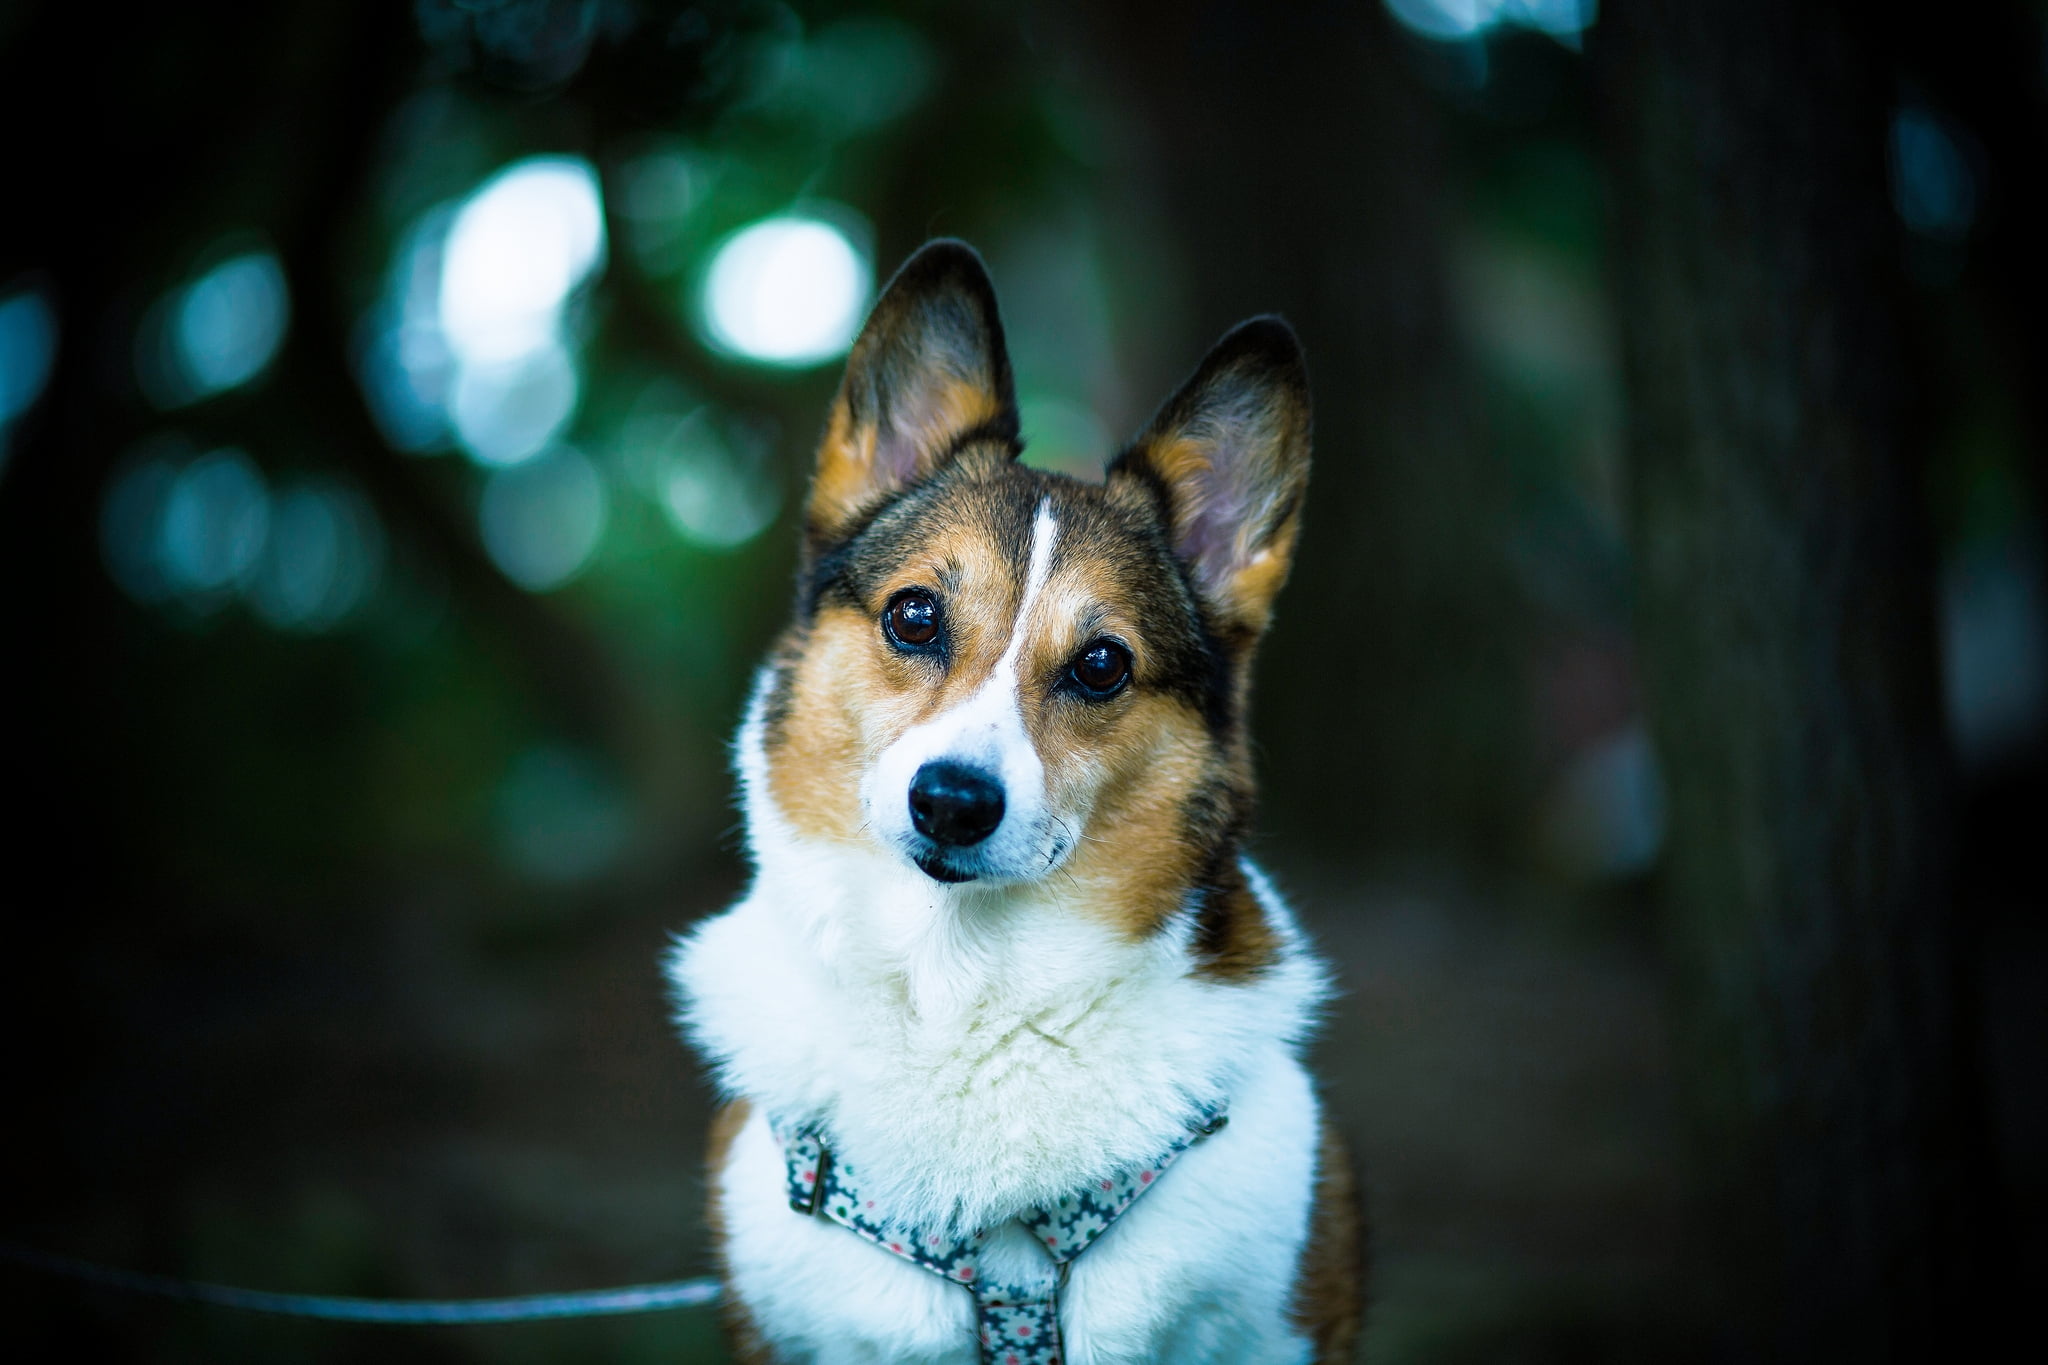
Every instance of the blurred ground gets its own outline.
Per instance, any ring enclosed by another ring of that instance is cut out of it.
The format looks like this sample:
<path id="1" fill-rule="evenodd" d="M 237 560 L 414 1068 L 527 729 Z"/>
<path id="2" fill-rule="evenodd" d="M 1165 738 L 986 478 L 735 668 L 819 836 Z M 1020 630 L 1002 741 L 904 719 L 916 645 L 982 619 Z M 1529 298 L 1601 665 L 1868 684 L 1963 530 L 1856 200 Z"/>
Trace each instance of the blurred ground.
<path id="1" fill-rule="evenodd" d="M 1538 930 L 1455 887 L 1357 892 L 1324 886 L 1308 896 L 1310 924 L 1339 966 L 1345 993 L 1316 1052 L 1326 1093 L 1362 1155 L 1370 1191 L 1376 1278 L 1366 1354 L 1377 1360 L 1570 1360 L 1690 1356 L 1683 1269 L 1684 1156 L 1655 966 L 1647 953 L 1607 942 L 1588 952 L 1582 931 Z"/>
<path id="2" fill-rule="evenodd" d="M 535 1292 L 689 1276 L 705 1270 L 699 1165 L 708 1102 L 693 1061 L 670 1033 L 656 962 L 666 931 L 719 904 L 735 873 L 724 867 L 664 917 L 628 913 L 513 939 L 487 932 L 454 890 L 419 891 L 357 923 L 309 932 L 287 915 L 236 922 L 199 941 L 107 944 L 100 959 L 108 1052 L 86 1085 L 72 1137 L 105 1173 L 104 1185 L 41 1230 L 45 1244 L 124 1266 L 164 1268 L 174 1246 L 187 1274 L 268 1289 L 447 1296 Z M 1325 1089 L 1368 1169 L 1376 1267 L 1372 1355 L 1380 1360 L 1505 1358 L 1562 1359 L 1682 1333 L 1681 1163 L 1654 968 L 1645 953 L 1524 929 L 1455 888 L 1380 890 L 1300 879 L 1306 920 L 1338 967 L 1344 993 L 1316 1050 Z M 403 1332 L 282 1323 L 208 1310 L 110 1302 L 62 1288 L 41 1297 L 44 1310 L 92 1315 L 91 1333 L 152 1342 L 159 1358 L 476 1359 L 720 1360 L 707 1312 L 683 1311 L 635 1321 Z"/>
<path id="3" fill-rule="evenodd" d="M 737 867 L 712 861 L 664 911 L 594 906 L 590 919 L 504 932 L 460 886 L 413 887 L 357 919 L 240 916 L 200 935 L 131 936 L 99 945 L 98 1063 L 82 1077 L 67 1137 L 92 1188 L 42 1192 L 49 1212 L 31 1231 L 41 1245 L 105 1262 L 281 1291 L 481 1297 L 653 1281 L 706 1272 L 699 1166 L 709 1099 L 693 1060 L 671 1032 L 656 960 L 670 931 L 718 907 L 737 886 Z M 1709 1354 L 1687 1239 L 1686 1164 L 1656 963 L 1645 934 L 1568 916 L 1536 890 L 1468 887 L 1417 876 L 1366 884 L 1277 867 L 1337 971 L 1343 992 L 1314 1051 L 1326 1095 L 1366 1168 L 1374 1266 L 1367 1357 L 1382 1362 L 1685 1360 Z M 167 1360 L 723 1361 L 708 1309 L 617 1320 L 432 1330 L 345 1328 L 121 1299 L 10 1273 L 0 1283 L 9 1311 L 124 1356 Z M 2015 913 L 1997 920 L 1986 977 L 2008 1154 L 2040 1152 L 2042 1114 L 2027 1079 L 2043 1065 L 2039 980 L 2048 941 Z M 2028 1225 L 2040 1226 L 2042 1171 L 2013 1170 Z M 1640 916 L 1624 898 L 1598 913 Z"/>

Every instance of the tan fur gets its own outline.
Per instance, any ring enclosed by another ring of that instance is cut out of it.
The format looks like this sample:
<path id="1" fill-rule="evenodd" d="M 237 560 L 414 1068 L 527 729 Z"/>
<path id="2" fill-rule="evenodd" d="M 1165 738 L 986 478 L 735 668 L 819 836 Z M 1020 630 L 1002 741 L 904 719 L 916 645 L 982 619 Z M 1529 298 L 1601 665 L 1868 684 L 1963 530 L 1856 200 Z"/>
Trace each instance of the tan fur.
<path id="1" fill-rule="evenodd" d="M 859 775 L 865 756 L 857 714 L 848 705 L 840 689 L 859 677 L 869 653 L 872 623 L 852 612 L 836 611 L 822 614 L 802 639 L 786 641 L 783 652 L 791 658 L 786 715 L 770 738 L 769 784 L 778 808 L 796 829 L 815 837 L 850 843 L 858 837 L 862 822 L 858 793 Z"/>
<path id="2" fill-rule="evenodd" d="M 971 526 L 936 526 L 915 557 L 896 567 L 860 612 L 836 605 L 822 609 L 803 637 L 786 640 L 782 652 L 794 662 L 786 717 L 771 737 L 770 783 L 778 804 L 798 831 L 844 842 L 860 837 L 859 785 L 867 764 L 905 731 L 965 699 L 986 681 L 1008 644 L 1020 590 L 1013 561 Z M 949 585 L 947 623 L 955 664 L 936 685 L 923 665 L 888 648 L 878 624 L 890 598 L 904 588 Z"/>
<path id="3" fill-rule="evenodd" d="M 1082 556 L 1061 563 L 1043 587 L 1027 620 L 1016 620 L 1022 589 L 1019 547 L 995 545 L 971 518 L 936 519 L 912 554 L 880 580 L 861 609 L 822 607 L 803 638 L 785 643 L 792 669 L 786 713 L 770 739 L 770 783 L 780 808 L 803 833 L 844 842 L 863 837 L 859 786 L 869 763 L 906 731 L 962 702 L 986 683 L 1018 631 L 1024 633 L 1016 668 L 1020 680 L 1056 677 L 1089 639 L 1106 634 L 1128 643 L 1140 679 L 1150 667 L 1146 622 L 1110 566 Z M 1075 902 L 1135 939 L 1154 933 L 1182 906 L 1182 887 L 1203 870 L 1183 828 L 1186 800 L 1202 787 L 1249 789 L 1248 759 L 1241 744 L 1220 748 L 1199 715 L 1181 700 L 1135 687 L 1105 706 L 1079 705 L 1027 684 L 1019 689 L 1025 725 L 1045 765 L 1054 806 L 1081 812 L 1086 834 L 1061 873 Z M 894 594 L 913 587 L 944 590 L 951 662 L 942 677 L 887 645 L 879 621 Z M 1238 883 L 1222 890 L 1230 933 L 1203 965 L 1219 979 L 1239 979 L 1271 961 L 1278 944 L 1254 898 Z M 962 456 L 967 484 L 1001 477 L 1008 460 L 991 452 Z"/>
<path id="4" fill-rule="evenodd" d="M 821 446 L 808 508 L 808 523 L 813 535 L 830 535 L 854 521 L 883 492 L 927 476 L 952 435 L 973 429 L 995 418 L 1002 410 L 1002 397 L 983 382 L 957 379 L 932 385 L 928 408 L 921 412 L 913 431 L 902 434 L 920 454 L 909 479 L 898 479 L 877 467 L 878 428 L 873 421 L 857 420 L 844 395 L 836 402 Z"/>
<path id="5" fill-rule="evenodd" d="M 1262 631 L 1270 621 L 1272 605 L 1285 581 L 1290 565 L 1298 516 L 1289 514 L 1278 527 L 1263 525 L 1256 517 L 1247 521 L 1236 532 L 1226 566 L 1202 584 L 1231 620 L 1254 631 Z M 1212 477 L 1218 454 L 1211 440 L 1183 436 L 1148 444 L 1146 454 L 1159 473 L 1172 485 L 1184 489 L 1199 488 L 1205 479 Z"/>
<path id="6" fill-rule="evenodd" d="M 1185 797 L 1202 783 L 1216 761 L 1198 719 L 1170 698 L 1133 696 L 1113 732 L 1090 745 L 1047 756 L 1055 792 L 1068 797 L 1077 788 L 1092 788 L 1086 838 L 1067 864 L 1079 901 L 1136 940 L 1157 931 L 1180 906 L 1180 889 L 1197 870 L 1198 853 L 1183 837 L 1182 808 Z"/>
<path id="7" fill-rule="evenodd" d="M 1226 565 L 1202 584 L 1230 620 L 1254 632 L 1263 631 L 1270 621 L 1272 605 L 1288 574 L 1299 523 L 1299 512 L 1290 508 L 1275 519 L 1269 519 L 1282 503 L 1244 521 L 1236 531 Z M 1152 443 L 1144 449 L 1153 466 L 1171 484 L 1184 489 L 1199 487 L 1211 475 L 1218 456 L 1212 441 L 1186 436 Z M 1291 415 L 1275 412 L 1269 420 L 1278 428 L 1292 428 Z M 1290 432 L 1282 439 L 1306 441 L 1306 432 Z"/>
<path id="8" fill-rule="evenodd" d="M 1296 1326 L 1315 1343 L 1317 1365 L 1342 1365 L 1353 1360 L 1362 1319 L 1365 1265 L 1362 1206 L 1348 1149 L 1335 1127 L 1326 1116 L 1322 1123 L 1310 1234 L 1298 1276 L 1293 1313 Z"/>
<path id="9" fill-rule="evenodd" d="M 713 1117 L 708 1136 L 705 1162 L 706 1182 L 705 1218 L 713 1243 L 723 1260 L 727 1241 L 722 1194 L 722 1175 L 732 1144 L 750 1116 L 751 1107 L 744 1098 L 724 1104 Z M 736 1294 L 726 1293 L 720 1298 L 720 1316 L 734 1359 L 741 1365 L 777 1365 L 777 1360 Z"/>

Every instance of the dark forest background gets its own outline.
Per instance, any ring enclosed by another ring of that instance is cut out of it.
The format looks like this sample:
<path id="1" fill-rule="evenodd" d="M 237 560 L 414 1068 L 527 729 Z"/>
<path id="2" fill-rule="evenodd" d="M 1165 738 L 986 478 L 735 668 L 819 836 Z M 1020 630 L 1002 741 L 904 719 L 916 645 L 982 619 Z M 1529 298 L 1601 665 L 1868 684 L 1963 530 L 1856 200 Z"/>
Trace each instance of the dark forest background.
<path id="1" fill-rule="evenodd" d="M 1365 1162 L 1376 1268 L 1366 1354 L 1381 1362 L 1926 1358 L 1969 1353 L 2048 1271 L 2048 791 L 2048 258 L 2048 10 L 2027 0 L 1954 7 L 1721 0 L 1361 0 L 1303 5 L 555 0 L 101 6 L 22 0 L 0 11 L 0 110 L 11 148 L 0 245 L 0 691 L 8 705 L 4 1125 L 15 1151 L 0 1238 L 107 1264 L 272 1289 L 401 1296 L 510 1294 L 684 1277 L 707 1270 L 698 1166 L 708 1094 L 667 1024 L 657 954 L 742 884 L 723 747 L 753 662 L 782 620 L 810 448 L 866 291 L 929 235 L 964 236 L 986 253 L 1003 299 L 1033 461 L 1091 471 L 1231 322 L 1282 311 L 1308 345 L 1319 415 L 1308 534 L 1260 671 L 1261 853 L 1338 966 L 1344 994 L 1316 1048 L 1328 1098 Z M 723 1360 L 709 1311 L 528 1327 L 377 1332 L 119 1299 L 0 1264 L 8 1338 L 139 1360 Z"/>

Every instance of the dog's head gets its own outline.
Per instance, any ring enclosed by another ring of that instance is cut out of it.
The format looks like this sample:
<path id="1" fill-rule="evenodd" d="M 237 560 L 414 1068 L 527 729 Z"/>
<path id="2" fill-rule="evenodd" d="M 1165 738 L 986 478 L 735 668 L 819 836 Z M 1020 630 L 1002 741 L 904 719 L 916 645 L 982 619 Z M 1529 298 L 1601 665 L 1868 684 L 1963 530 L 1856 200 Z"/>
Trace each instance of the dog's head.
<path id="1" fill-rule="evenodd" d="M 1092 897 L 1155 925 L 1235 847 L 1251 799 L 1244 717 L 1251 660 L 1291 561 L 1309 464 L 1310 410 L 1305 368 L 1295 335 L 1278 318 L 1253 319 L 1227 334 L 1096 486 L 1020 465 L 1018 415 L 993 289 L 978 256 L 959 242 L 934 242 L 913 256 L 884 291 L 856 344 L 826 426 L 807 509 L 796 621 L 776 656 L 761 729 L 767 781 L 780 811 L 801 835 L 874 848 L 942 883 L 1007 886 L 1059 875 L 1114 896 Z"/>

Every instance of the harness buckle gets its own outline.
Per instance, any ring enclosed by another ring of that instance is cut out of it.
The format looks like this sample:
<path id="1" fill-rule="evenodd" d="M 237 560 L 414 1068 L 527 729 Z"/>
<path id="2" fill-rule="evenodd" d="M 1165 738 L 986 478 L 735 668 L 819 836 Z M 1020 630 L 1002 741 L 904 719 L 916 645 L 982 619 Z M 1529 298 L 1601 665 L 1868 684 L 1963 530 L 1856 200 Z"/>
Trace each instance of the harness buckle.
<path id="1" fill-rule="evenodd" d="M 792 1209 L 801 1215 L 814 1217 L 821 1209 L 821 1200 L 833 1159 L 831 1149 L 821 1145 L 821 1150 L 815 1165 L 816 1179 L 811 1183 L 808 1193 L 803 1196 L 792 1196 L 789 1202 Z"/>

